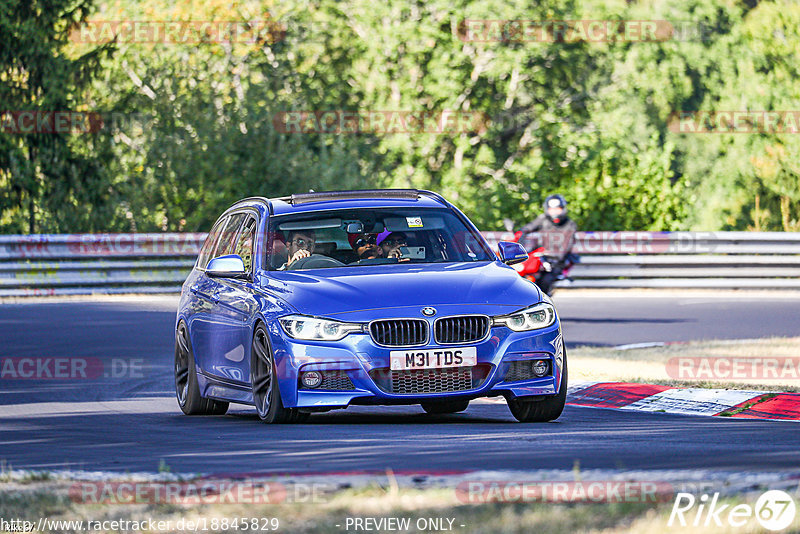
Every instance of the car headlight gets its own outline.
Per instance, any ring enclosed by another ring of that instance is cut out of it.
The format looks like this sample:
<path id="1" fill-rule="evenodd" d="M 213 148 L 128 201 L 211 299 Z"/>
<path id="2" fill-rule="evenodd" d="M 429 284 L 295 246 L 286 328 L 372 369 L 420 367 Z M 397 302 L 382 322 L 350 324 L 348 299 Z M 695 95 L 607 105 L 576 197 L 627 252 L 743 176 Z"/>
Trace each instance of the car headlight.
<path id="1" fill-rule="evenodd" d="M 353 332 L 362 332 L 363 328 L 361 324 L 355 323 L 349 323 L 300 315 L 290 315 L 279 319 L 282 328 L 288 335 L 296 339 L 309 340 L 334 341 L 339 340 Z"/>
<path id="2" fill-rule="evenodd" d="M 493 326 L 506 326 L 512 330 L 517 331 L 526 331 L 544 328 L 550 326 L 555 322 L 556 316 L 555 308 L 549 303 L 543 302 L 536 305 L 512 314 L 493 317 Z"/>

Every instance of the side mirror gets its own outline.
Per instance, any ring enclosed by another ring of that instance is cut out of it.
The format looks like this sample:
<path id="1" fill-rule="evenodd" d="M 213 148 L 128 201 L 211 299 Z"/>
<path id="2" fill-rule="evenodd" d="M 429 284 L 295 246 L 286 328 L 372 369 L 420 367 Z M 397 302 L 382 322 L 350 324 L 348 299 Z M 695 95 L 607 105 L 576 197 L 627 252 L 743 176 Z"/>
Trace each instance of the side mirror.
<path id="1" fill-rule="evenodd" d="M 518 243 L 502 241 L 498 244 L 501 261 L 506 264 L 511 265 L 522 262 L 528 259 L 528 254 L 524 247 Z"/>
<path id="2" fill-rule="evenodd" d="M 250 278 L 245 269 L 243 260 L 240 256 L 234 254 L 217 257 L 211 260 L 208 264 L 206 270 L 207 277 L 215 278 L 225 278 L 246 279 Z"/>

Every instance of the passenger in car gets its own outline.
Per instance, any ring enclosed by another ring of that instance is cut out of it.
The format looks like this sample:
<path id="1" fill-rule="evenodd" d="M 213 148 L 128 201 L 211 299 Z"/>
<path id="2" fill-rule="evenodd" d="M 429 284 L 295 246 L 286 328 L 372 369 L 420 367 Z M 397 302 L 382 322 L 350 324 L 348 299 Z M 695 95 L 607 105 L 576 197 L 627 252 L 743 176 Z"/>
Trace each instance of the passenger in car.
<path id="1" fill-rule="evenodd" d="M 381 248 L 383 257 L 401 259 L 402 253 L 401 255 L 400 247 L 407 246 L 407 236 L 402 232 L 397 231 L 395 232 L 384 232 L 378 235 L 376 242 L 377 245 Z"/>
<path id="2" fill-rule="evenodd" d="M 353 250 L 357 255 L 359 260 L 380 258 L 383 257 L 383 250 L 377 246 L 377 234 L 361 233 L 363 234 L 348 234 L 348 240 Z"/>

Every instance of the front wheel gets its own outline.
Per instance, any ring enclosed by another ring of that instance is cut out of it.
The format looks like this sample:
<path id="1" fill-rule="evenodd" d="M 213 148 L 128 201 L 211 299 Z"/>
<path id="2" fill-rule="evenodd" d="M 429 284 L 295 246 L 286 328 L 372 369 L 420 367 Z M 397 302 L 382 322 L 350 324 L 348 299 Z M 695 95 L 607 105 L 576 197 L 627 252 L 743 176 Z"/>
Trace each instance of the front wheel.
<path id="1" fill-rule="evenodd" d="M 259 324 L 255 329 L 251 353 L 251 383 L 253 399 L 259 417 L 263 422 L 277 424 L 299 422 L 308 418 L 309 414 L 298 410 L 284 407 L 281 399 L 276 368 L 269 341 L 267 332 L 263 324 Z"/>
<path id="2" fill-rule="evenodd" d="M 448 414 L 462 412 L 468 408 L 469 400 L 455 400 L 451 401 L 443 401 L 422 403 L 421 405 L 424 411 L 430 414 Z"/>
<path id="3" fill-rule="evenodd" d="M 557 395 L 549 397 L 544 400 L 535 401 L 525 400 L 525 397 L 511 398 L 507 400 L 509 408 L 513 416 L 520 422 L 547 422 L 557 419 L 563 411 L 566 399 L 568 375 L 567 370 L 567 360 L 566 351 L 564 351 L 563 360 L 563 375 L 559 390 Z"/>

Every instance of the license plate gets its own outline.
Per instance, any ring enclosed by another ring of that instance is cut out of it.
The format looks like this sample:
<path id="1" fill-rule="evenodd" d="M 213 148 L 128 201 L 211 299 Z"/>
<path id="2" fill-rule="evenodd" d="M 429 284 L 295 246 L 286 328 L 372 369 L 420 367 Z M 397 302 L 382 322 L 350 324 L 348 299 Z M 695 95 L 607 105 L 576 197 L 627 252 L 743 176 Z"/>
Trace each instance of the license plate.
<path id="1" fill-rule="evenodd" d="M 473 366 L 477 365 L 477 352 L 476 347 L 456 347 L 452 348 L 416 349 L 390 352 L 390 365 L 392 370 L 422 369 Z"/>

